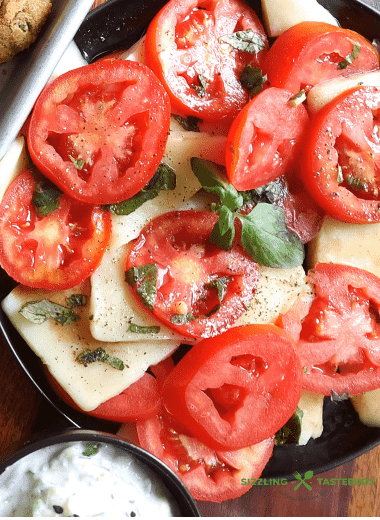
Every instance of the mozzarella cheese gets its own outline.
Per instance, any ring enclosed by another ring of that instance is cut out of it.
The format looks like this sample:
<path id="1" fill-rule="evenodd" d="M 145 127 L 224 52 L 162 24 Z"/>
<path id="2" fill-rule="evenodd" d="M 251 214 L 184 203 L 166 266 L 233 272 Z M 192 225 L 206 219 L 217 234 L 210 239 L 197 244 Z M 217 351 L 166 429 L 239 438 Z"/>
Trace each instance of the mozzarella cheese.
<path id="1" fill-rule="evenodd" d="M 263 13 L 264 23 L 268 36 L 273 37 L 278 36 L 291 27 L 301 22 L 308 21 L 317 21 L 326 22 L 338 26 L 337 20 L 333 17 L 329 11 L 322 6 L 315 0 L 262 0 L 261 4 Z"/>
<path id="2" fill-rule="evenodd" d="M 308 246 L 307 260 L 310 267 L 312 267 L 319 262 L 329 262 L 345 264 L 364 269 L 380 277 L 380 223 L 362 224 L 350 224 L 339 221 L 328 216 L 325 216 L 320 230 L 316 237 L 312 240 Z"/>
<path id="3" fill-rule="evenodd" d="M 323 408 L 324 396 L 308 391 L 304 389 L 297 407 L 303 412 L 301 424 L 301 432 L 298 444 L 301 445 L 306 445 L 310 438 L 318 438 L 322 435 L 323 429 Z"/>
<path id="4" fill-rule="evenodd" d="M 365 392 L 359 395 L 351 397 L 351 401 L 355 409 L 359 416 L 361 422 L 370 427 L 380 427 L 380 388 L 369 392 Z"/>
<path id="5" fill-rule="evenodd" d="M 2 302 L 3 310 L 19 333 L 47 367 L 53 376 L 81 409 L 87 411 L 95 409 L 100 404 L 117 395 L 130 385 L 143 376 L 146 369 L 171 355 L 179 345 L 179 341 L 156 341 L 151 337 L 138 343 L 106 343 L 97 341 L 92 337 L 89 326 L 90 309 L 87 304 L 81 311 L 81 319 L 73 324 L 63 326 L 53 320 L 48 320 L 38 325 L 30 322 L 18 313 L 24 303 L 45 298 L 56 303 L 66 305 L 66 298 L 72 294 L 77 293 L 89 295 L 90 289 L 88 283 L 83 285 L 66 291 L 49 291 L 37 290 L 20 286 L 16 287 Z M 114 356 L 122 360 L 126 366 L 122 371 L 101 362 L 90 363 L 87 367 L 75 360 L 77 355 L 88 349 L 95 350 L 100 347 L 104 348 L 109 355 Z"/>

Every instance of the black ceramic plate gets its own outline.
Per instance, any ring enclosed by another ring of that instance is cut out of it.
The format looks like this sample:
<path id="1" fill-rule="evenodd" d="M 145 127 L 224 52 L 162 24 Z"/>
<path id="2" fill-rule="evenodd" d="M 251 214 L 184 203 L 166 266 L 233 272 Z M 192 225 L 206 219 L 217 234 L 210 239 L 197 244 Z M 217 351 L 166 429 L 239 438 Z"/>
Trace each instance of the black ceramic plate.
<path id="1" fill-rule="evenodd" d="M 334 403 L 326 399 L 324 415 L 324 433 L 318 440 L 312 440 L 304 447 L 294 446 L 276 447 L 273 456 L 264 471 L 263 477 L 272 478 L 284 478 L 293 479 L 293 471 L 304 472 L 312 470 L 316 473 L 324 472 L 348 461 L 371 449 L 380 443 L 380 430 L 376 428 L 369 428 L 361 424 L 349 402 Z M 104 5 L 91 12 L 82 25 L 75 38 L 86 60 L 90 62 L 105 53 L 129 46 L 141 36 L 150 20 L 166 0 L 110 0 Z M 117 430 L 117 425 L 96 419 L 73 410 L 61 402 L 52 391 L 44 376 L 38 359 L 29 349 L 9 322 L 4 313 L 0 310 L 0 329 L 8 345 L 25 371 L 40 391 L 71 425 L 89 429 L 113 432 Z M 359 32 L 371 40 L 379 36 L 378 29 L 380 22 L 380 1 L 376 0 L 378 10 L 369 6 L 362 0 L 319 0 L 340 22 L 342 26 Z M 4 297 L 15 284 L 1 271 L 0 298 Z M 247 2 L 260 14 L 259 0 L 251 0 Z"/>

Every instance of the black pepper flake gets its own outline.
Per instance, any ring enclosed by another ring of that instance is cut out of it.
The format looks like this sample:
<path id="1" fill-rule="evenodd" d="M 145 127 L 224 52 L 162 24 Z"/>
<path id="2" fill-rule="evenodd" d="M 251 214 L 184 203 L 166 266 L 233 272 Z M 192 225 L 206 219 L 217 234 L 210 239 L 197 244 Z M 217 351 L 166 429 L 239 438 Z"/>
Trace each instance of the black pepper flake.
<path id="1" fill-rule="evenodd" d="M 63 512 L 63 508 L 62 507 L 57 505 L 53 505 L 53 510 L 54 508 L 55 513 L 60 514 L 64 513 Z"/>
<path id="2" fill-rule="evenodd" d="M 133 510 L 130 514 L 131 517 L 135 517 L 136 515 L 136 514 Z"/>

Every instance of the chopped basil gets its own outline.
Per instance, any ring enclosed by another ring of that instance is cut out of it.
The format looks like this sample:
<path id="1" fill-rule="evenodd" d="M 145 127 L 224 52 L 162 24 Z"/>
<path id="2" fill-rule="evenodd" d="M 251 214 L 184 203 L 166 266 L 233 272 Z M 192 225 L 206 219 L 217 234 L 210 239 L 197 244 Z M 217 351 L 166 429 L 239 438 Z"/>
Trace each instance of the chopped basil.
<path id="1" fill-rule="evenodd" d="M 54 320 L 63 325 L 67 325 L 75 322 L 79 320 L 80 316 L 71 309 L 62 305 L 49 301 L 51 300 L 44 299 L 43 300 L 27 302 L 20 309 L 19 313 L 31 322 L 36 324 L 40 324 L 44 322 L 49 318 Z"/>
<path id="2" fill-rule="evenodd" d="M 206 91 L 208 84 L 206 79 L 204 75 L 200 74 L 198 77 L 199 85 L 193 84 L 192 86 L 193 88 L 196 92 L 199 98 L 200 97 L 201 98 L 205 96 Z"/>
<path id="3" fill-rule="evenodd" d="M 202 120 L 195 116 L 191 116 L 183 117 L 176 115 L 173 114 L 173 117 L 185 130 L 195 132 L 200 132 L 199 125 L 202 121 Z"/>
<path id="4" fill-rule="evenodd" d="M 239 31 L 235 33 L 223 36 L 219 38 L 219 43 L 227 43 L 234 48 L 245 52 L 257 54 L 261 51 L 266 48 L 266 45 L 260 34 L 256 33 L 251 29 L 243 31 Z"/>
<path id="5" fill-rule="evenodd" d="M 287 228 L 283 209 L 270 204 L 260 203 L 247 215 L 237 215 L 242 224 L 241 240 L 244 249 L 247 254 L 260 265 L 269 267 L 288 268 L 295 267 L 302 264 L 304 259 L 304 247 L 300 238 L 293 232 Z"/>
<path id="6" fill-rule="evenodd" d="M 87 296 L 83 294 L 72 294 L 70 297 L 66 298 L 66 302 L 68 307 L 71 308 L 76 307 L 85 306 L 87 302 Z"/>
<path id="7" fill-rule="evenodd" d="M 361 45 L 356 42 L 353 42 L 353 47 L 352 52 L 343 59 L 338 65 L 338 69 L 344 69 L 348 67 L 353 61 L 359 57 Z"/>
<path id="8" fill-rule="evenodd" d="M 59 208 L 59 197 L 64 193 L 47 179 L 43 179 L 43 180 L 36 183 L 32 198 L 32 204 L 38 216 L 43 217 L 48 216 Z"/>
<path id="9" fill-rule="evenodd" d="M 171 318 L 171 322 L 174 324 L 179 324 L 179 325 L 188 323 L 196 319 L 193 313 L 188 313 L 186 314 L 182 314 L 172 315 Z"/>
<path id="10" fill-rule="evenodd" d="M 160 332 L 160 326 L 142 326 L 132 323 L 130 323 L 128 328 L 128 332 L 145 334 L 146 333 L 156 334 Z"/>
<path id="11" fill-rule="evenodd" d="M 284 199 L 287 194 L 287 190 L 285 186 L 283 178 L 278 178 L 261 187 L 251 190 L 241 192 L 245 204 L 255 203 L 262 202 L 267 202 L 271 204 L 278 202 Z"/>
<path id="12" fill-rule="evenodd" d="M 227 287 L 232 277 L 228 276 L 224 276 L 211 281 L 206 285 L 212 289 L 216 289 L 219 302 L 222 302 L 227 291 Z"/>
<path id="13" fill-rule="evenodd" d="M 137 267 L 132 267 L 126 271 L 125 276 L 126 281 L 131 287 L 136 288 L 136 293 L 144 305 L 152 311 L 155 300 L 157 291 L 156 287 L 157 285 L 157 266 L 155 263 L 151 263 Z"/>
<path id="14" fill-rule="evenodd" d="M 352 175 L 348 175 L 346 180 L 350 187 L 355 191 L 368 191 L 368 184 L 359 179 Z"/>
<path id="15" fill-rule="evenodd" d="M 95 444 L 89 443 L 83 453 L 84 456 L 89 456 L 87 457 L 94 455 L 98 453 L 100 445 L 99 444 Z"/>
<path id="16" fill-rule="evenodd" d="M 288 104 L 293 107 L 296 107 L 301 104 L 306 100 L 306 94 L 304 89 L 303 89 L 288 100 Z"/>
<path id="17" fill-rule="evenodd" d="M 95 350 L 87 350 L 78 355 L 76 358 L 77 361 L 85 366 L 92 363 L 97 362 L 103 362 L 108 364 L 114 368 L 122 371 L 125 367 L 123 361 L 116 357 L 108 355 L 106 351 L 101 346 Z"/>
<path id="18" fill-rule="evenodd" d="M 339 394 L 333 390 L 331 390 L 331 401 L 336 402 L 344 401 L 349 399 L 350 397 L 351 396 L 347 393 L 349 392 L 344 392 L 341 394 Z"/>
<path id="19" fill-rule="evenodd" d="M 80 159 L 75 159 L 73 156 L 69 155 L 69 159 L 71 160 L 74 165 L 76 169 L 81 170 L 83 169 L 85 163 L 84 160 Z"/>
<path id="20" fill-rule="evenodd" d="M 113 214 L 118 215 L 128 215 L 137 209 L 147 201 L 153 199 L 158 196 L 161 191 L 174 190 L 176 186 L 176 178 L 175 171 L 170 166 L 165 163 L 161 163 L 158 168 L 154 176 L 148 184 L 138 193 L 129 199 L 115 204 L 107 205 L 102 206 L 102 209 L 109 211 Z"/>
<path id="21" fill-rule="evenodd" d="M 277 432 L 275 439 L 275 445 L 281 445 L 298 443 L 300 438 L 303 414 L 303 411 L 297 407 L 296 411 L 283 427 Z"/>
<path id="22" fill-rule="evenodd" d="M 235 236 L 235 217 L 239 218 L 242 224 L 241 241 L 245 252 L 254 260 L 263 266 L 284 268 L 297 266 L 302 264 L 304 257 L 304 245 L 298 236 L 287 228 L 283 209 L 275 205 L 259 202 L 250 213 L 246 215 L 239 212 L 250 197 L 255 195 L 253 191 L 240 193 L 226 180 L 223 167 L 209 161 L 196 158 L 192 158 L 191 163 L 193 171 L 205 190 L 218 196 L 221 204 L 215 206 L 215 210 L 219 212 L 219 218 L 210 235 L 210 240 L 221 248 L 227 250 L 231 249 Z M 270 188 L 264 187 L 262 191 L 273 200 L 283 198 L 283 187 L 275 182 Z M 259 189 L 254 191 L 260 193 Z"/>
<path id="23" fill-rule="evenodd" d="M 242 71 L 239 79 L 242 86 L 247 90 L 250 97 L 252 97 L 258 94 L 263 90 L 263 86 L 267 79 L 267 75 L 263 76 L 262 71 L 260 68 L 252 66 L 250 62 Z"/>

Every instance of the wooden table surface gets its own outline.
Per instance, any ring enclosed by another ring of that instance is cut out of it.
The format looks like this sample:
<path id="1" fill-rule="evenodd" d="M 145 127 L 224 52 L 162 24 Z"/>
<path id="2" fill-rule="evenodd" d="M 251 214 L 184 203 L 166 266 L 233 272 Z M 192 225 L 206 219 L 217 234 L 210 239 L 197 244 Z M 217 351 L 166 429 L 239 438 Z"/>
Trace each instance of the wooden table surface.
<path id="1" fill-rule="evenodd" d="M 238 506 L 238 515 L 234 512 L 233 516 L 314 516 L 318 517 L 343 516 L 380 516 L 380 446 L 352 461 L 327 473 L 314 476 L 311 482 L 312 492 L 303 486 L 295 491 L 295 482 L 285 486 L 264 486 L 253 488 L 234 504 Z M 35 433 L 46 427 L 49 423 L 48 415 L 55 415 L 49 404 L 44 401 L 17 363 L 4 344 L 0 341 L 1 376 L 0 381 L 0 463 L 4 461 L 25 443 Z M 375 485 L 337 485 L 321 486 L 317 480 L 322 478 L 359 479 L 374 479 Z M 227 502 L 218 506 L 200 503 L 199 507 L 203 516 L 231 516 L 231 503 Z M 380 0 L 367 0 L 369 4 L 380 8 Z M 103 3 L 107 0 L 96 0 L 94 7 Z"/>

